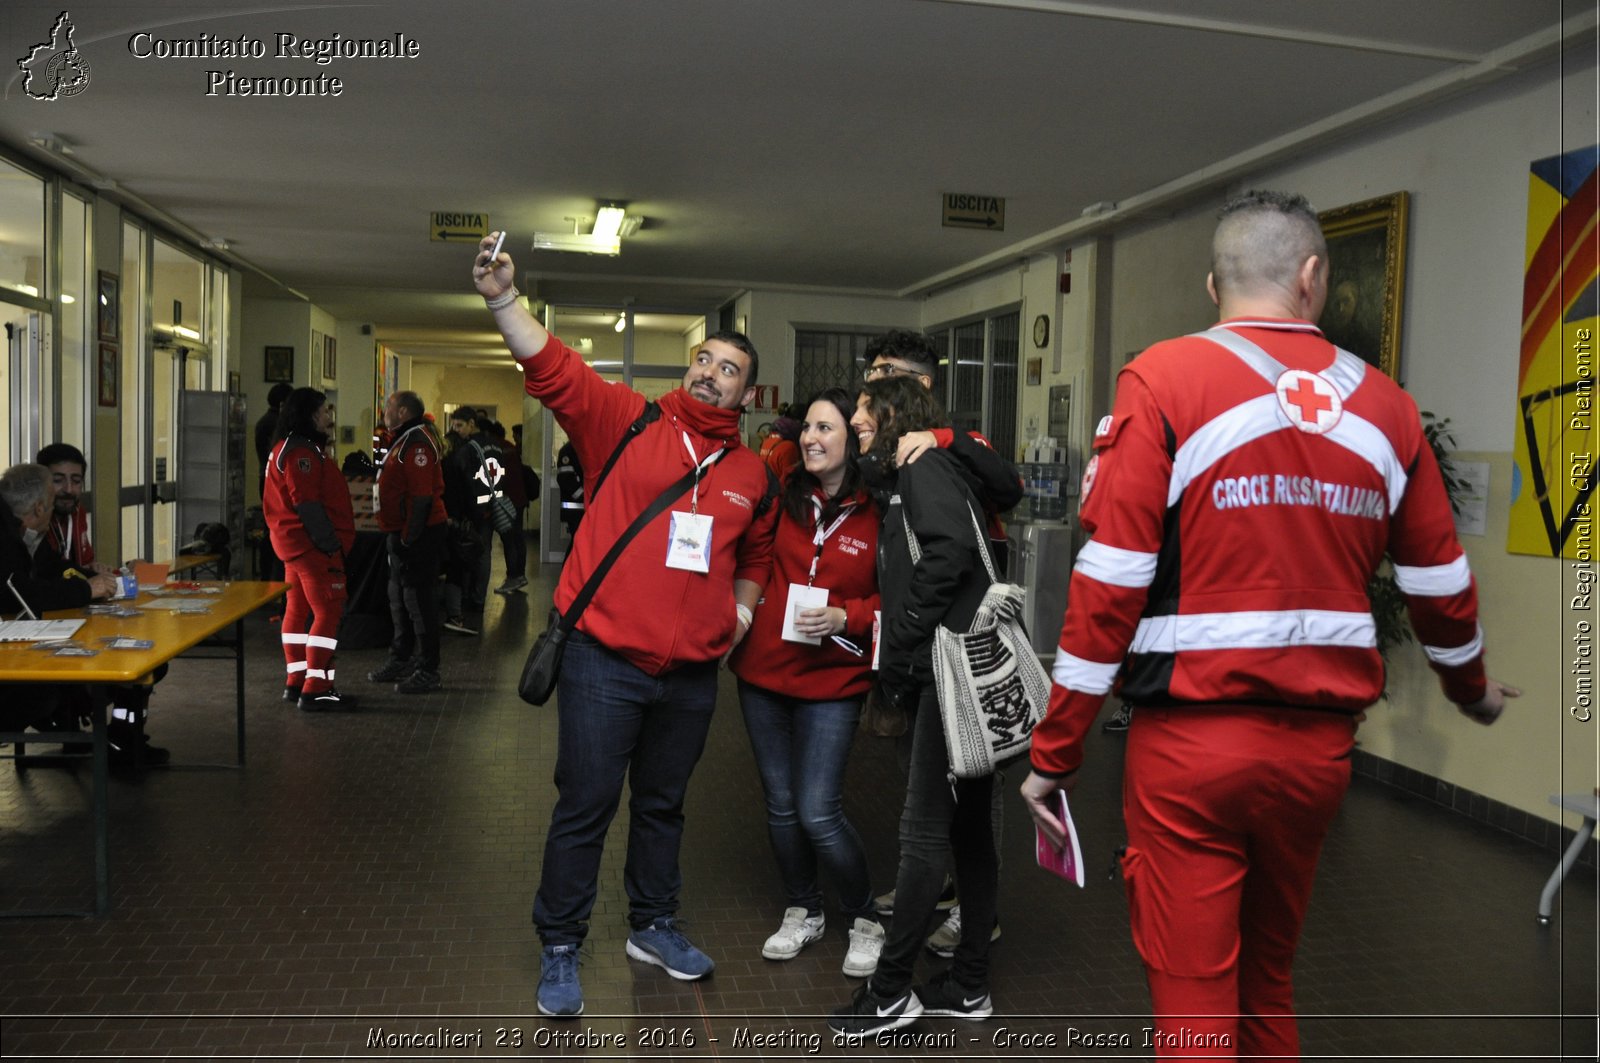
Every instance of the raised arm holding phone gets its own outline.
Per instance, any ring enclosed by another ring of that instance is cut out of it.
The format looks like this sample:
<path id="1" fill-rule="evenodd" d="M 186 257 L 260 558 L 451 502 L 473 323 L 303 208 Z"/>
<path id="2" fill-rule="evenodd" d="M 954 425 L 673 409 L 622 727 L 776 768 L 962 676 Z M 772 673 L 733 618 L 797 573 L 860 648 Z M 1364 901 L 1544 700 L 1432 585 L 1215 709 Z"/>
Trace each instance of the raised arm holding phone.
<path id="1" fill-rule="evenodd" d="M 630 794 L 627 876 L 630 958 L 664 968 L 674 978 L 693 981 L 712 972 L 714 962 L 684 935 L 678 923 L 684 798 L 705 743 L 716 698 L 718 663 L 745 634 L 769 571 L 777 489 L 761 460 L 741 443 L 741 408 L 752 398 L 759 357 L 747 337 L 732 331 L 710 334 L 692 353 L 681 386 L 651 404 L 637 391 L 608 383 L 528 312 L 514 286 L 515 267 L 496 233 L 482 240 L 472 268 L 472 279 L 525 375 L 525 388 L 561 423 L 585 469 L 603 469 L 614 453 L 618 458 L 603 481 L 592 488 L 553 600 L 565 614 L 604 556 L 633 521 L 673 489 L 683 492 L 633 536 L 574 624 L 562 658 L 556 695 L 559 729 L 555 776 L 558 796 L 550 823 L 533 916 L 543 946 L 537 1000 L 542 1014 L 572 1018 L 584 1009 L 577 962 L 596 898 L 603 845 L 627 780 Z"/>

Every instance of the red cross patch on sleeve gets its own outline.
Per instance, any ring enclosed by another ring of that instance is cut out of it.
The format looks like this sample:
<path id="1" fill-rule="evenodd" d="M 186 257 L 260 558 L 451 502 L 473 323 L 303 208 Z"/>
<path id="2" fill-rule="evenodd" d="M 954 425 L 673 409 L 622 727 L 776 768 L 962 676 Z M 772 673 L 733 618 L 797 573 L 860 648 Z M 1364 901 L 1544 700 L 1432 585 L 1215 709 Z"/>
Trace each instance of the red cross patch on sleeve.
<path id="1" fill-rule="evenodd" d="M 425 467 L 428 463 L 428 458 L 426 450 L 422 448 L 418 448 L 415 452 L 414 463 L 420 467 Z"/>

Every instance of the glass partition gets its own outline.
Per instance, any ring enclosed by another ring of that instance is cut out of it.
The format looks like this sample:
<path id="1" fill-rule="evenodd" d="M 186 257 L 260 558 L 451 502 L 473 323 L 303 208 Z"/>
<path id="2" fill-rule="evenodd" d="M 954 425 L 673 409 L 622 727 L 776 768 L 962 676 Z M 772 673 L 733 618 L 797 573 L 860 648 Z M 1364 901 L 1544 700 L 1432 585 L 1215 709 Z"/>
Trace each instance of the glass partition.
<path id="1" fill-rule="evenodd" d="M 45 275 L 46 185 L 44 179 L 0 159 L 0 286 L 29 296 L 40 297 L 47 291 L 47 279 Z"/>

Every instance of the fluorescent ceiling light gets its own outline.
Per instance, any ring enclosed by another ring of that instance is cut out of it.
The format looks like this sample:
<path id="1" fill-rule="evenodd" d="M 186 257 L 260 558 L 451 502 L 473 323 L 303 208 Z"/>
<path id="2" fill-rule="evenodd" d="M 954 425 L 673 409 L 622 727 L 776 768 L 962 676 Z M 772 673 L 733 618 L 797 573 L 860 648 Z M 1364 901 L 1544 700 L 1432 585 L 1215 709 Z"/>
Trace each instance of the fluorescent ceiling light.
<path id="1" fill-rule="evenodd" d="M 623 208 L 615 205 L 606 205 L 598 208 L 592 231 L 593 236 L 611 238 L 620 235 L 625 217 L 625 212 Z"/>
<path id="2" fill-rule="evenodd" d="M 615 256 L 620 253 L 621 241 L 619 237 L 579 233 L 545 233 L 535 232 L 532 245 L 534 250 L 550 250 Z"/>
<path id="3" fill-rule="evenodd" d="M 197 340 L 201 337 L 197 331 L 181 325 L 172 325 L 173 334 L 191 339 Z"/>
<path id="4" fill-rule="evenodd" d="M 616 332 L 621 333 L 625 331 L 627 326 L 627 321 L 625 315 L 619 314 L 616 322 L 613 327 Z"/>

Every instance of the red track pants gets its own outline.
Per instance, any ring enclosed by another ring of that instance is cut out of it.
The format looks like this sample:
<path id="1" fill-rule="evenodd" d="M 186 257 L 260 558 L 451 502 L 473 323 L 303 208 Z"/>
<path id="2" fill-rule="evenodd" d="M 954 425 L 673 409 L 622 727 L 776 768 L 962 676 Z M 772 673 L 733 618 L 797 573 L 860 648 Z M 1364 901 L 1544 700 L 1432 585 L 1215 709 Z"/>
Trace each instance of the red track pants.
<path id="1" fill-rule="evenodd" d="M 342 557 L 313 552 L 284 562 L 289 586 L 282 620 L 281 635 L 287 670 L 286 686 L 299 688 L 305 693 L 317 693 L 333 687 L 337 634 L 347 597 Z"/>
<path id="2" fill-rule="evenodd" d="M 1349 783 L 1354 722 L 1346 715 L 1286 708 L 1213 707 L 1181 710 L 1135 709 L 1128 738 L 1123 808 L 1130 842 L 1123 864 L 1134 942 L 1145 963 L 1156 1019 L 1156 1052 L 1159 1059 L 1205 1057 L 1297 1060 L 1299 1047 L 1293 1007 L 1291 969 L 1321 847 Z"/>

